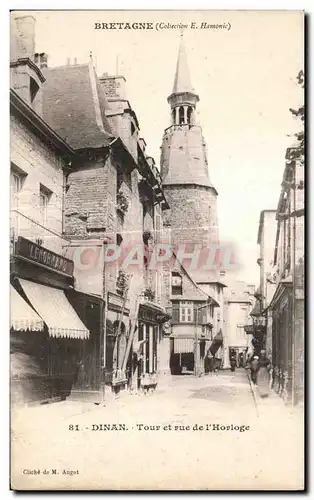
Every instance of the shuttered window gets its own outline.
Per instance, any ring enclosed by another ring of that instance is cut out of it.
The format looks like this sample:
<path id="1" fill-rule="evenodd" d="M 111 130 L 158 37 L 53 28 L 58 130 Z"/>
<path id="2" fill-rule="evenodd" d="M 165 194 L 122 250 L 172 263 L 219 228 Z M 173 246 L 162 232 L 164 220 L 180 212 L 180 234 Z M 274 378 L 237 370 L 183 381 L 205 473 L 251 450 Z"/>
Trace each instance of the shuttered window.
<path id="1" fill-rule="evenodd" d="M 180 322 L 187 323 L 192 323 L 193 321 L 193 310 L 194 310 L 192 301 L 183 301 L 181 302 L 180 303 Z"/>

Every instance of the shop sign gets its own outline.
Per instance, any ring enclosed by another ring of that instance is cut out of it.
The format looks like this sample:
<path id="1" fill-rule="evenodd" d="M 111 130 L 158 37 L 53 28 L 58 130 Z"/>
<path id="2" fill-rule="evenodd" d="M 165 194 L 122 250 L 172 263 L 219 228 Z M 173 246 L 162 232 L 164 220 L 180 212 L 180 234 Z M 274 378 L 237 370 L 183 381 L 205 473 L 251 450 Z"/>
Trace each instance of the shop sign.
<path id="1" fill-rule="evenodd" d="M 117 311 L 121 311 L 123 307 L 123 303 L 124 301 L 123 297 L 121 297 L 117 295 L 110 292 L 108 292 L 108 308 Z M 126 300 L 126 301 L 124 310 L 126 314 L 128 314 L 130 305 L 129 304 L 129 299 Z"/>
<path id="2" fill-rule="evenodd" d="M 15 252 L 17 256 L 34 263 L 40 266 L 51 269 L 58 273 L 72 277 L 74 269 L 74 265 L 73 261 L 55 253 L 23 237 L 19 237 L 17 243 L 16 252 Z"/>

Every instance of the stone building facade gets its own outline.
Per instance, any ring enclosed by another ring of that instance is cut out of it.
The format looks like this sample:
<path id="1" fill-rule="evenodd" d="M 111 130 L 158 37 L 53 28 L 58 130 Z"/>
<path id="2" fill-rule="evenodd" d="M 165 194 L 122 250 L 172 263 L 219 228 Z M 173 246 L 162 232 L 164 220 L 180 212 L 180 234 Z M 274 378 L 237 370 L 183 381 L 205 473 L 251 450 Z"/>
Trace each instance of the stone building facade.
<path id="1" fill-rule="evenodd" d="M 267 357 L 271 360 L 272 354 L 272 316 L 269 308 L 275 289 L 276 278 L 274 264 L 274 244 L 276 237 L 277 227 L 276 214 L 276 210 L 263 210 L 260 215 L 257 243 L 259 247 L 259 256 L 257 260 L 260 270 L 260 277 L 258 289 L 255 294 L 256 302 L 252 315 L 258 332 L 254 341 L 256 345 L 255 347 L 259 346 L 265 348 Z"/>
<path id="2" fill-rule="evenodd" d="M 72 257 L 75 263 L 76 289 L 98 296 L 102 301 L 102 319 L 94 354 L 91 350 L 84 355 L 81 379 L 77 386 L 77 397 L 102 391 L 106 384 L 116 391 L 127 386 L 134 390 L 156 386 L 163 349 L 167 301 L 162 293 L 163 271 L 149 268 L 150 256 L 163 231 L 163 212 L 169 207 L 162 189 L 160 177 L 153 160 L 147 153 L 145 141 L 139 137 L 139 124 L 135 113 L 125 97 L 124 77 L 104 75 L 98 79 L 91 58 L 88 64 L 46 69 L 47 83 L 44 92 L 44 112 L 47 118 L 68 141 L 76 152 L 76 161 L 66 183 L 65 233 L 71 240 Z M 99 383 L 91 385 L 85 374 L 94 370 L 95 359 L 99 359 Z"/>
<path id="3" fill-rule="evenodd" d="M 57 134 L 43 118 L 43 86 L 45 79 L 43 72 L 47 59 L 45 54 L 35 54 L 35 19 L 29 15 L 22 16 L 12 13 L 11 17 L 10 106 L 11 146 L 11 164 L 10 177 L 11 199 L 10 213 L 11 221 L 10 234 L 11 252 L 10 256 L 11 308 L 11 394 L 13 403 L 43 402 L 68 397 L 76 376 L 76 364 L 79 356 L 78 352 L 90 334 L 88 322 L 74 311 L 72 301 L 76 296 L 73 273 L 74 263 L 69 257 L 69 240 L 64 237 L 64 213 L 65 179 L 71 168 L 75 153 L 68 143 Z"/>
<path id="4" fill-rule="evenodd" d="M 277 231 L 275 243 L 274 259 L 276 287 L 270 306 L 272 317 L 272 347 L 273 385 L 274 389 L 286 402 L 294 404 L 303 404 L 304 392 L 304 258 L 304 159 L 298 155 L 298 146 L 287 148 L 286 161 L 281 192 L 276 213 L 277 225 Z"/>

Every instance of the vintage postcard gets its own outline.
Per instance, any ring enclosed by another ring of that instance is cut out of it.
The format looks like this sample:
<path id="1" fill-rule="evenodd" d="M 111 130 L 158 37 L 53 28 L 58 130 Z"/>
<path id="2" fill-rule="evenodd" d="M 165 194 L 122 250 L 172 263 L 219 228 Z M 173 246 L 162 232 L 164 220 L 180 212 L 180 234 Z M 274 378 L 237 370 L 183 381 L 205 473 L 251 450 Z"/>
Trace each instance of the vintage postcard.
<path id="1" fill-rule="evenodd" d="M 10 323 L 11 489 L 16 490 L 231 490 L 304 490 L 304 11 L 135 11 L 22 11 L 10 12 Z"/>

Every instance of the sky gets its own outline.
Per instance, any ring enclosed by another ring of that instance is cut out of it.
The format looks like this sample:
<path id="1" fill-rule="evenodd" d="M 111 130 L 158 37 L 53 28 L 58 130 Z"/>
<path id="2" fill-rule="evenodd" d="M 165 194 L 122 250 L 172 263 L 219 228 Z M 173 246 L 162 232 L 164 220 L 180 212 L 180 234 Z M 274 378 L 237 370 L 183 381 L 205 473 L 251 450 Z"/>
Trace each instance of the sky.
<path id="1" fill-rule="evenodd" d="M 241 266 L 235 277 L 257 285 L 259 272 L 256 260 L 258 256 L 257 236 L 260 211 L 267 209 L 276 209 L 285 162 L 285 150 L 293 141 L 292 135 L 300 126 L 288 110 L 301 104 L 302 95 L 296 83 L 296 75 L 303 66 L 303 13 L 295 11 L 58 11 L 32 12 L 36 20 L 36 51 L 48 53 L 48 65 L 52 67 L 66 64 L 67 58 L 83 63 L 87 62 L 91 53 L 98 73 L 123 74 L 126 79 L 127 97 L 139 120 L 141 136 L 145 138 L 148 154 L 154 157 L 158 166 L 163 132 L 170 123 L 170 111 L 167 99 L 172 90 L 181 29 L 125 30 L 94 30 L 94 22 L 154 22 L 159 22 L 189 26 L 183 30 L 192 83 L 200 98 L 197 108 L 197 120 L 201 124 L 208 149 L 209 175 L 218 192 L 218 211 L 221 241 L 236 245 Z M 190 29 L 191 22 L 214 24 L 230 23 L 230 30 Z"/>

